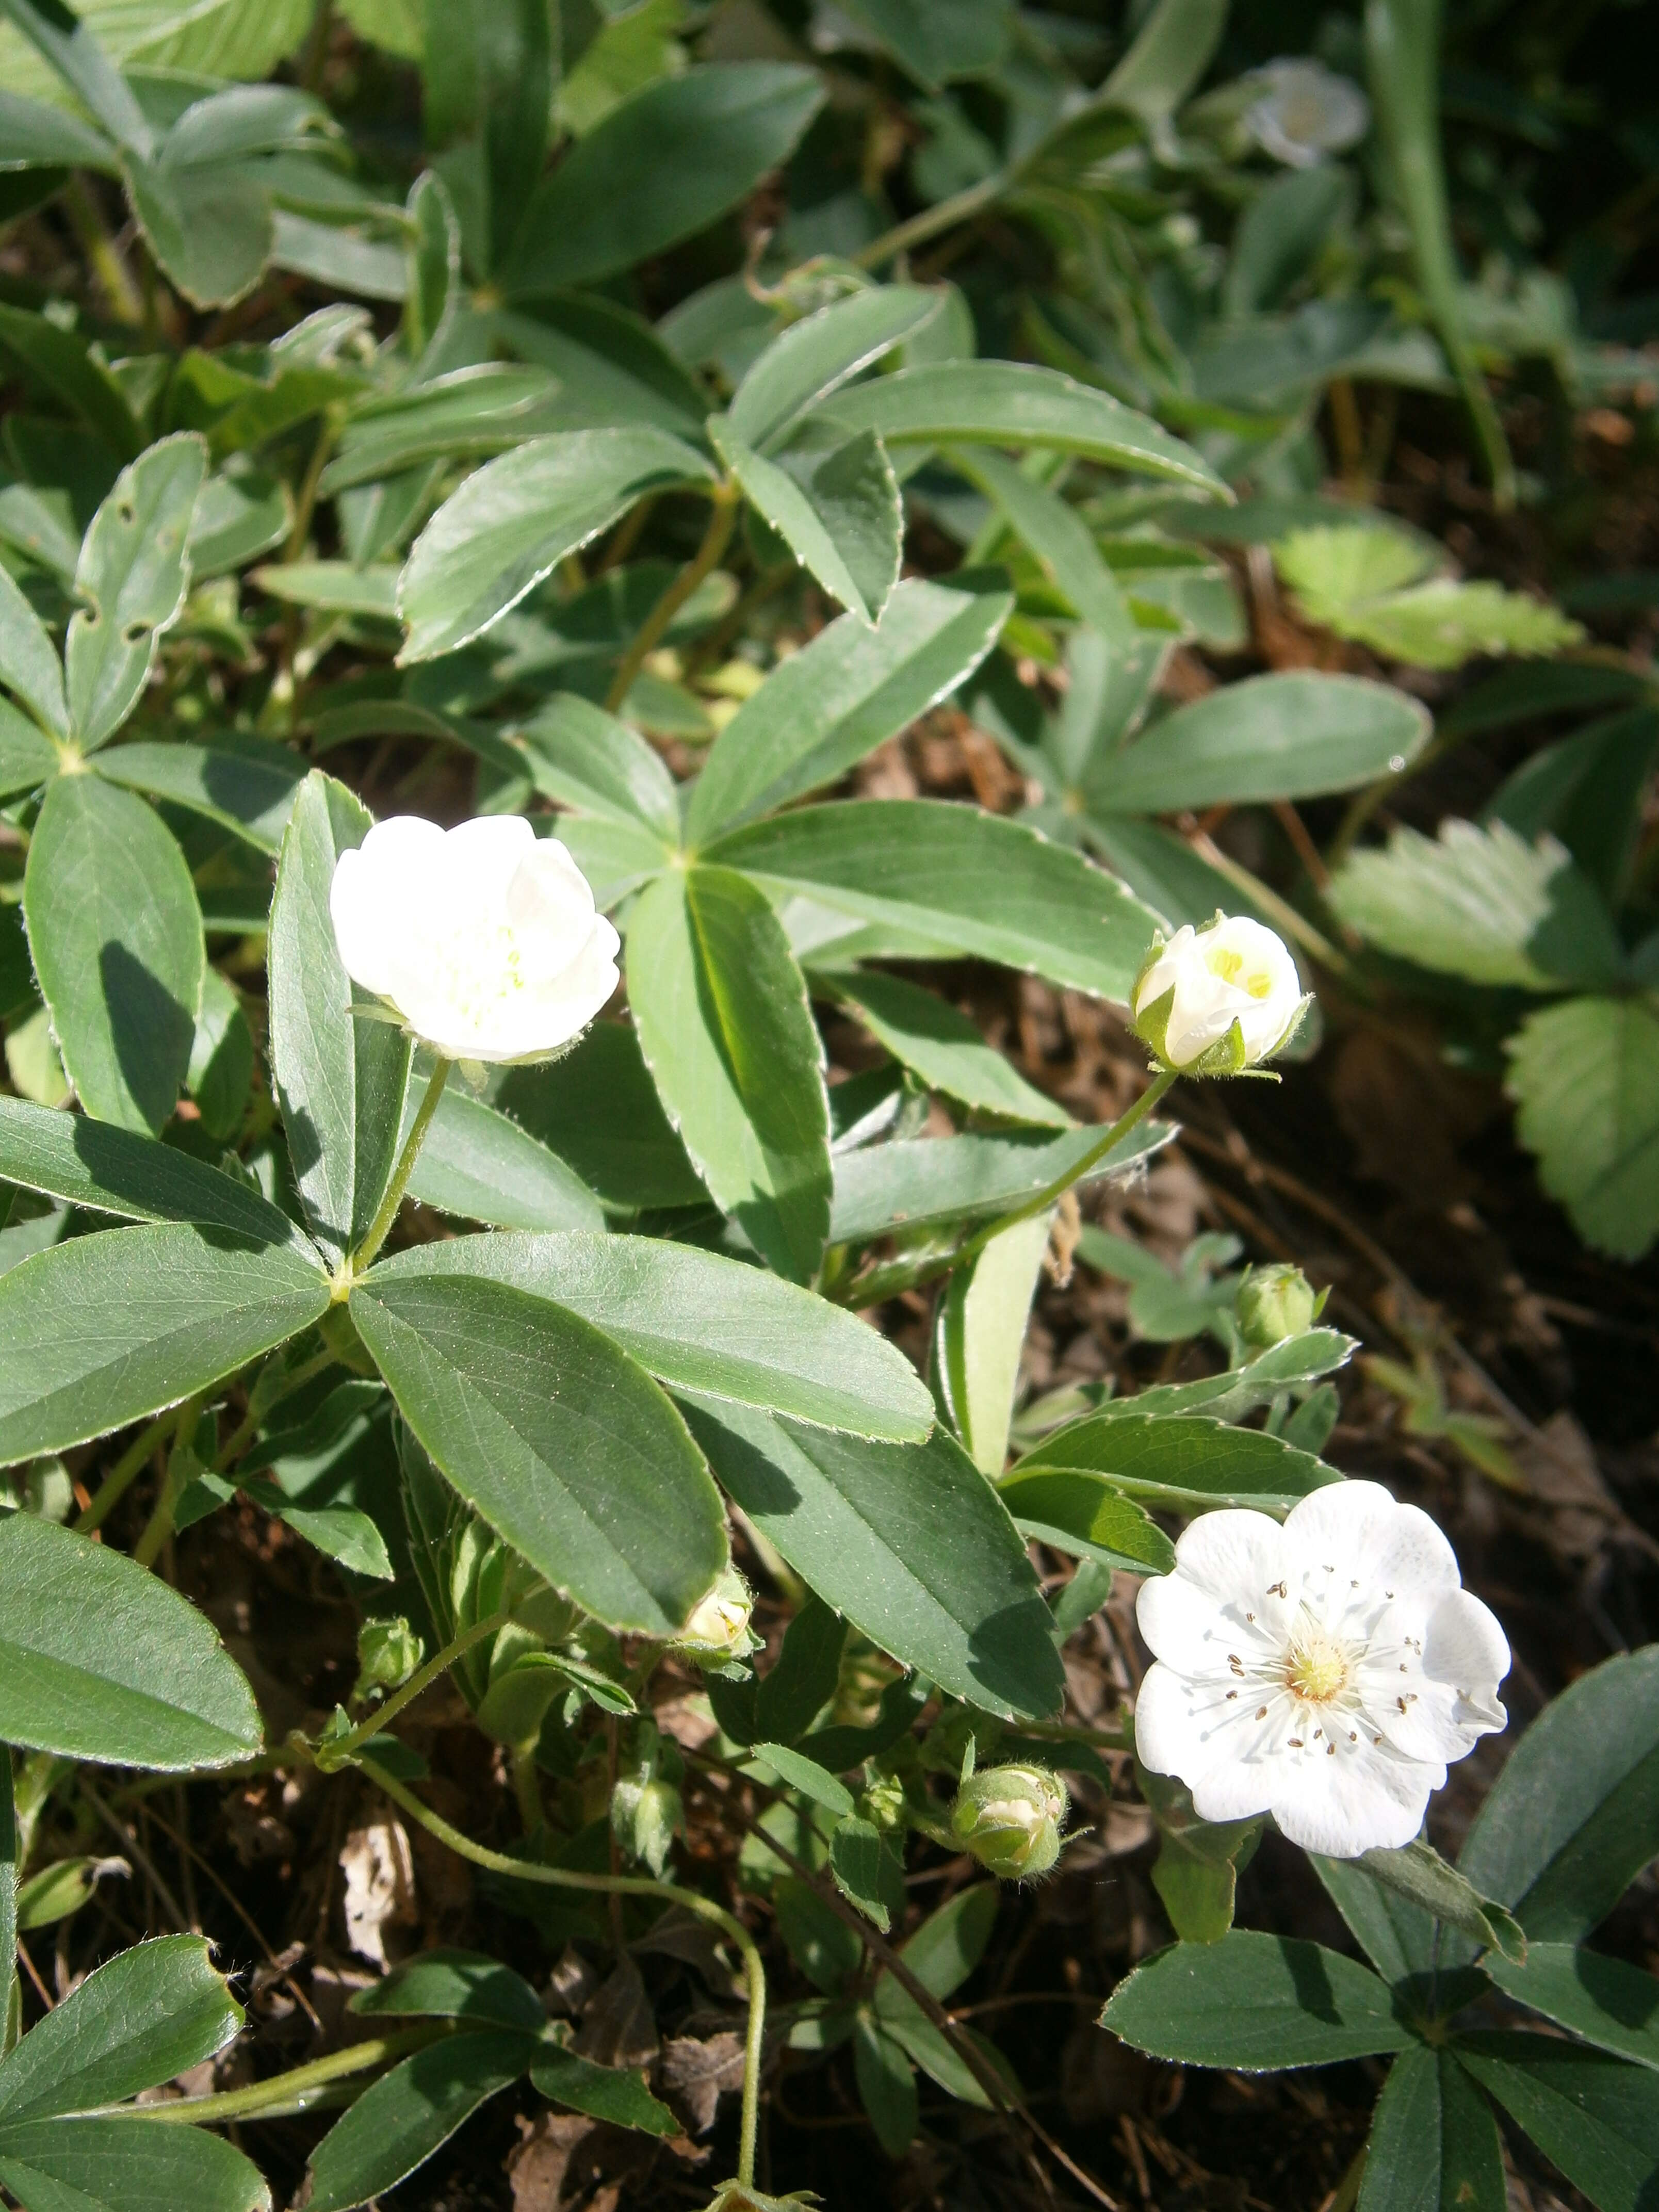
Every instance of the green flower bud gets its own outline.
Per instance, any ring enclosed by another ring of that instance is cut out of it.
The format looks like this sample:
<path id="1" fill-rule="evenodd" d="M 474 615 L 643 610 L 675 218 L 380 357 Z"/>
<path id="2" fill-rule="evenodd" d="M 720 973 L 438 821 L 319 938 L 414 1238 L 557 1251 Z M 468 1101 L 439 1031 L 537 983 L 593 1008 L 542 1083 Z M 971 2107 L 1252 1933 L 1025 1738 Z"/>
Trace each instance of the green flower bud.
<path id="1" fill-rule="evenodd" d="M 862 1817 L 879 1831 L 892 1832 L 902 1826 L 904 1816 L 905 1794 L 902 1784 L 893 1776 L 879 1775 L 860 1793 L 858 1809 Z"/>
<path id="2" fill-rule="evenodd" d="M 619 1779 L 611 1797 L 610 1818 L 612 1832 L 625 1854 L 648 1865 L 654 1876 L 662 1876 L 674 1834 L 684 1820 L 681 1792 L 671 1783 L 659 1778 L 643 1781 L 636 1778 Z"/>
<path id="3" fill-rule="evenodd" d="M 1237 1294 L 1236 1314 L 1240 1331 L 1248 1345 L 1264 1349 L 1310 1328 L 1324 1303 L 1296 1266 L 1287 1263 L 1273 1263 L 1253 1268 L 1245 1277 Z"/>
<path id="4" fill-rule="evenodd" d="M 1018 1879 L 1045 1874 L 1057 1860 L 1069 1800 L 1064 1784 L 1054 1773 L 1036 1766 L 1021 1765 L 991 1768 L 963 1780 L 952 1807 L 950 1828 L 958 1842 L 987 1868 L 1003 1878 Z"/>
<path id="5" fill-rule="evenodd" d="M 403 1618 L 364 1620 L 358 1633 L 359 1672 L 352 1696 L 360 1699 L 374 1693 L 386 1693 L 401 1686 L 421 1665 L 424 1650 L 422 1640 Z"/>
<path id="6" fill-rule="evenodd" d="M 728 1563 L 708 1595 L 695 1607 L 679 1636 L 673 1639 L 672 1650 L 700 1664 L 718 1665 L 743 1656 L 754 1647 L 748 1627 L 754 1603 L 753 1595 L 738 1570 Z"/>

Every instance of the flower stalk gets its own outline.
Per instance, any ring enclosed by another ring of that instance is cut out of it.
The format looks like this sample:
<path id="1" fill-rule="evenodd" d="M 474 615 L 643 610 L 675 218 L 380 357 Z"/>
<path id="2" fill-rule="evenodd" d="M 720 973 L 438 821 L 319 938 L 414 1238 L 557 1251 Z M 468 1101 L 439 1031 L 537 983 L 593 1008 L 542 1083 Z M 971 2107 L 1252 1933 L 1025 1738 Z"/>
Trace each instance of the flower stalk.
<path id="1" fill-rule="evenodd" d="M 428 1078 L 425 1092 L 376 1215 L 359 1247 L 351 1255 L 346 1270 L 347 1285 L 367 1269 L 379 1252 L 397 1218 L 420 1151 L 437 1109 L 453 1062 L 440 1055 Z"/>

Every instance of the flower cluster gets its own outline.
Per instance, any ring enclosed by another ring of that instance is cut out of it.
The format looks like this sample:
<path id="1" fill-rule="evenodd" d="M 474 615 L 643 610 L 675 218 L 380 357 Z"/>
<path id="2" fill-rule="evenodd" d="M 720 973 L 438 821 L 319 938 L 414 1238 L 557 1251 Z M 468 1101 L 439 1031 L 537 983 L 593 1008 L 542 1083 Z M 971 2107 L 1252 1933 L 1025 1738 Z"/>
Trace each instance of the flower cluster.
<path id="1" fill-rule="evenodd" d="M 1510 1665 L 1508 1646 L 1495 1617 L 1462 1585 L 1455 1553 L 1432 1520 L 1375 1483 L 1350 1480 L 1320 1488 L 1296 1504 L 1282 1525 L 1261 1511 L 1221 1510 L 1201 1516 L 1180 1537 L 1174 1572 L 1144 1583 L 1137 1600 L 1139 1630 L 1157 1658 L 1143 1682 L 1135 1713 L 1136 1748 L 1144 1766 L 1184 1781 L 1203 1820 L 1231 1822 L 1270 1811 L 1287 1838 L 1338 1858 L 1405 1844 L 1419 1833 L 1430 1794 L 1444 1785 L 1447 1763 L 1467 1755 L 1481 1735 L 1507 1724 L 1497 1688 Z"/>

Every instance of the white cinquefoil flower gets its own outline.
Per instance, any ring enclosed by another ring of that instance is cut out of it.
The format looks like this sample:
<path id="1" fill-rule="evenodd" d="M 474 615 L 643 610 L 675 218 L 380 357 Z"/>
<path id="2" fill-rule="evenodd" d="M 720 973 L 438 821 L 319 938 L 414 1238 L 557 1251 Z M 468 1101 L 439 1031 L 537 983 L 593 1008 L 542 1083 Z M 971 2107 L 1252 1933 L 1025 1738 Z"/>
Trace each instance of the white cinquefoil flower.
<path id="1" fill-rule="evenodd" d="M 1328 154 L 1343 150 L 1364 138 L 1370 125 L 1370 106 L 1363 93 L 1350 80 L 1309 58 L 1280 58 L 1250 73 L 1246 82 L 1261 86 L 1261 94 L 1245 113 L 1244 123 L 1260 146 L 1274 158 L 1289 166 L 1304 167 L 1317 165 Z"/>
<path id="2" fill-rule="evenodd" d="M 1274 932 L 1249 919 L 1218 915 L 1202 931 L 1184 924 L 1167 944 L 1156 944 L 1133 991 L 1134 1030 L 1167 1066 L 1198 1075 L 1232 1073 L 1265 1060 L 1289 1041 L 1307 1004 L 1291 956 Z"/>
<path id="3" fill-rule="evenodd" d="M 1270 1811 L 1285 1836 L 1310 1850 L 1341 1858 L 1407 1844 L 1419 1833 L 1430 1795 L 1446 1783 L 1446 1765 L 1508 1720 L 1497 1690 L 1510 1663 L 1506 1639 L 1491 1610 L 1461 1586 L 1457 1561 L 1446 1538 L 1428 1516 L 1370 1481 L 1346 1480 L 1321 1488 L 1297 1504 L 1282 1526 L 1263 1512 L 1224 1509 L 1201 1516 L 1180 1537 L 1174 1571 L 1143 1583 L 1137 1603 L 1139 1630 L 1157 1658 L 1142 1684 L 1134 1717 L 1138 1755 L 1146 1768 L 1184 1781 L 1203 1820 L 1230 1822 Z"/>
<path id="4" fill-rule="evenodd" d="M 331 914 L 342 962 L 356 984 L 386 1000 L 410 1033 L 447 1059 L 480 1062 L 521 1061 L 547 1057 L 574 1039 L 596 1016 L 617 987 L 618 934 L 595 908 L 591 887 L 562 844 L 538 837 L 522 817 L 477 818 L 447 832 L 419 817 L 395 817 L 373 826 L 361 847 L 341 854 L 331 886 Z"/>

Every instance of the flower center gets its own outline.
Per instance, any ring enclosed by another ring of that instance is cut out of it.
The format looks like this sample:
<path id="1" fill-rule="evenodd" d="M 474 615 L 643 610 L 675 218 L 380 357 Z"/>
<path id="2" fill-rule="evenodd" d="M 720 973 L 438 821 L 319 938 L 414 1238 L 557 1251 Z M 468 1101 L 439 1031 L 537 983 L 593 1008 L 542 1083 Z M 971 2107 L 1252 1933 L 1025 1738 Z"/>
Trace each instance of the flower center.
<path id="1" fill-rule="evenodd" d="M 1243 973 L 1244 966 L 1243 957 L 1235 950 L 1218 947 L 1206 953 L 1206 963 L 1211 972 L 1224 981 L 1234 984 L 1258 1000 L 1268 998 L 1272 989 L 1272 979 L 1265 970 L 1259 969 L 1249 974 Z"/>
<path id="2" fill-rule="evenodd" d="M 1285 1681 L 1292 1696 L 1308 1705 L 1325 1705 L 1334 1701 L 1348 1686 L 1352 1676 L 1352 1664 L 1346 1650 L 1321 1626 L 1308 1621 L 1298 1631 L 1285 1655 Z"/>

